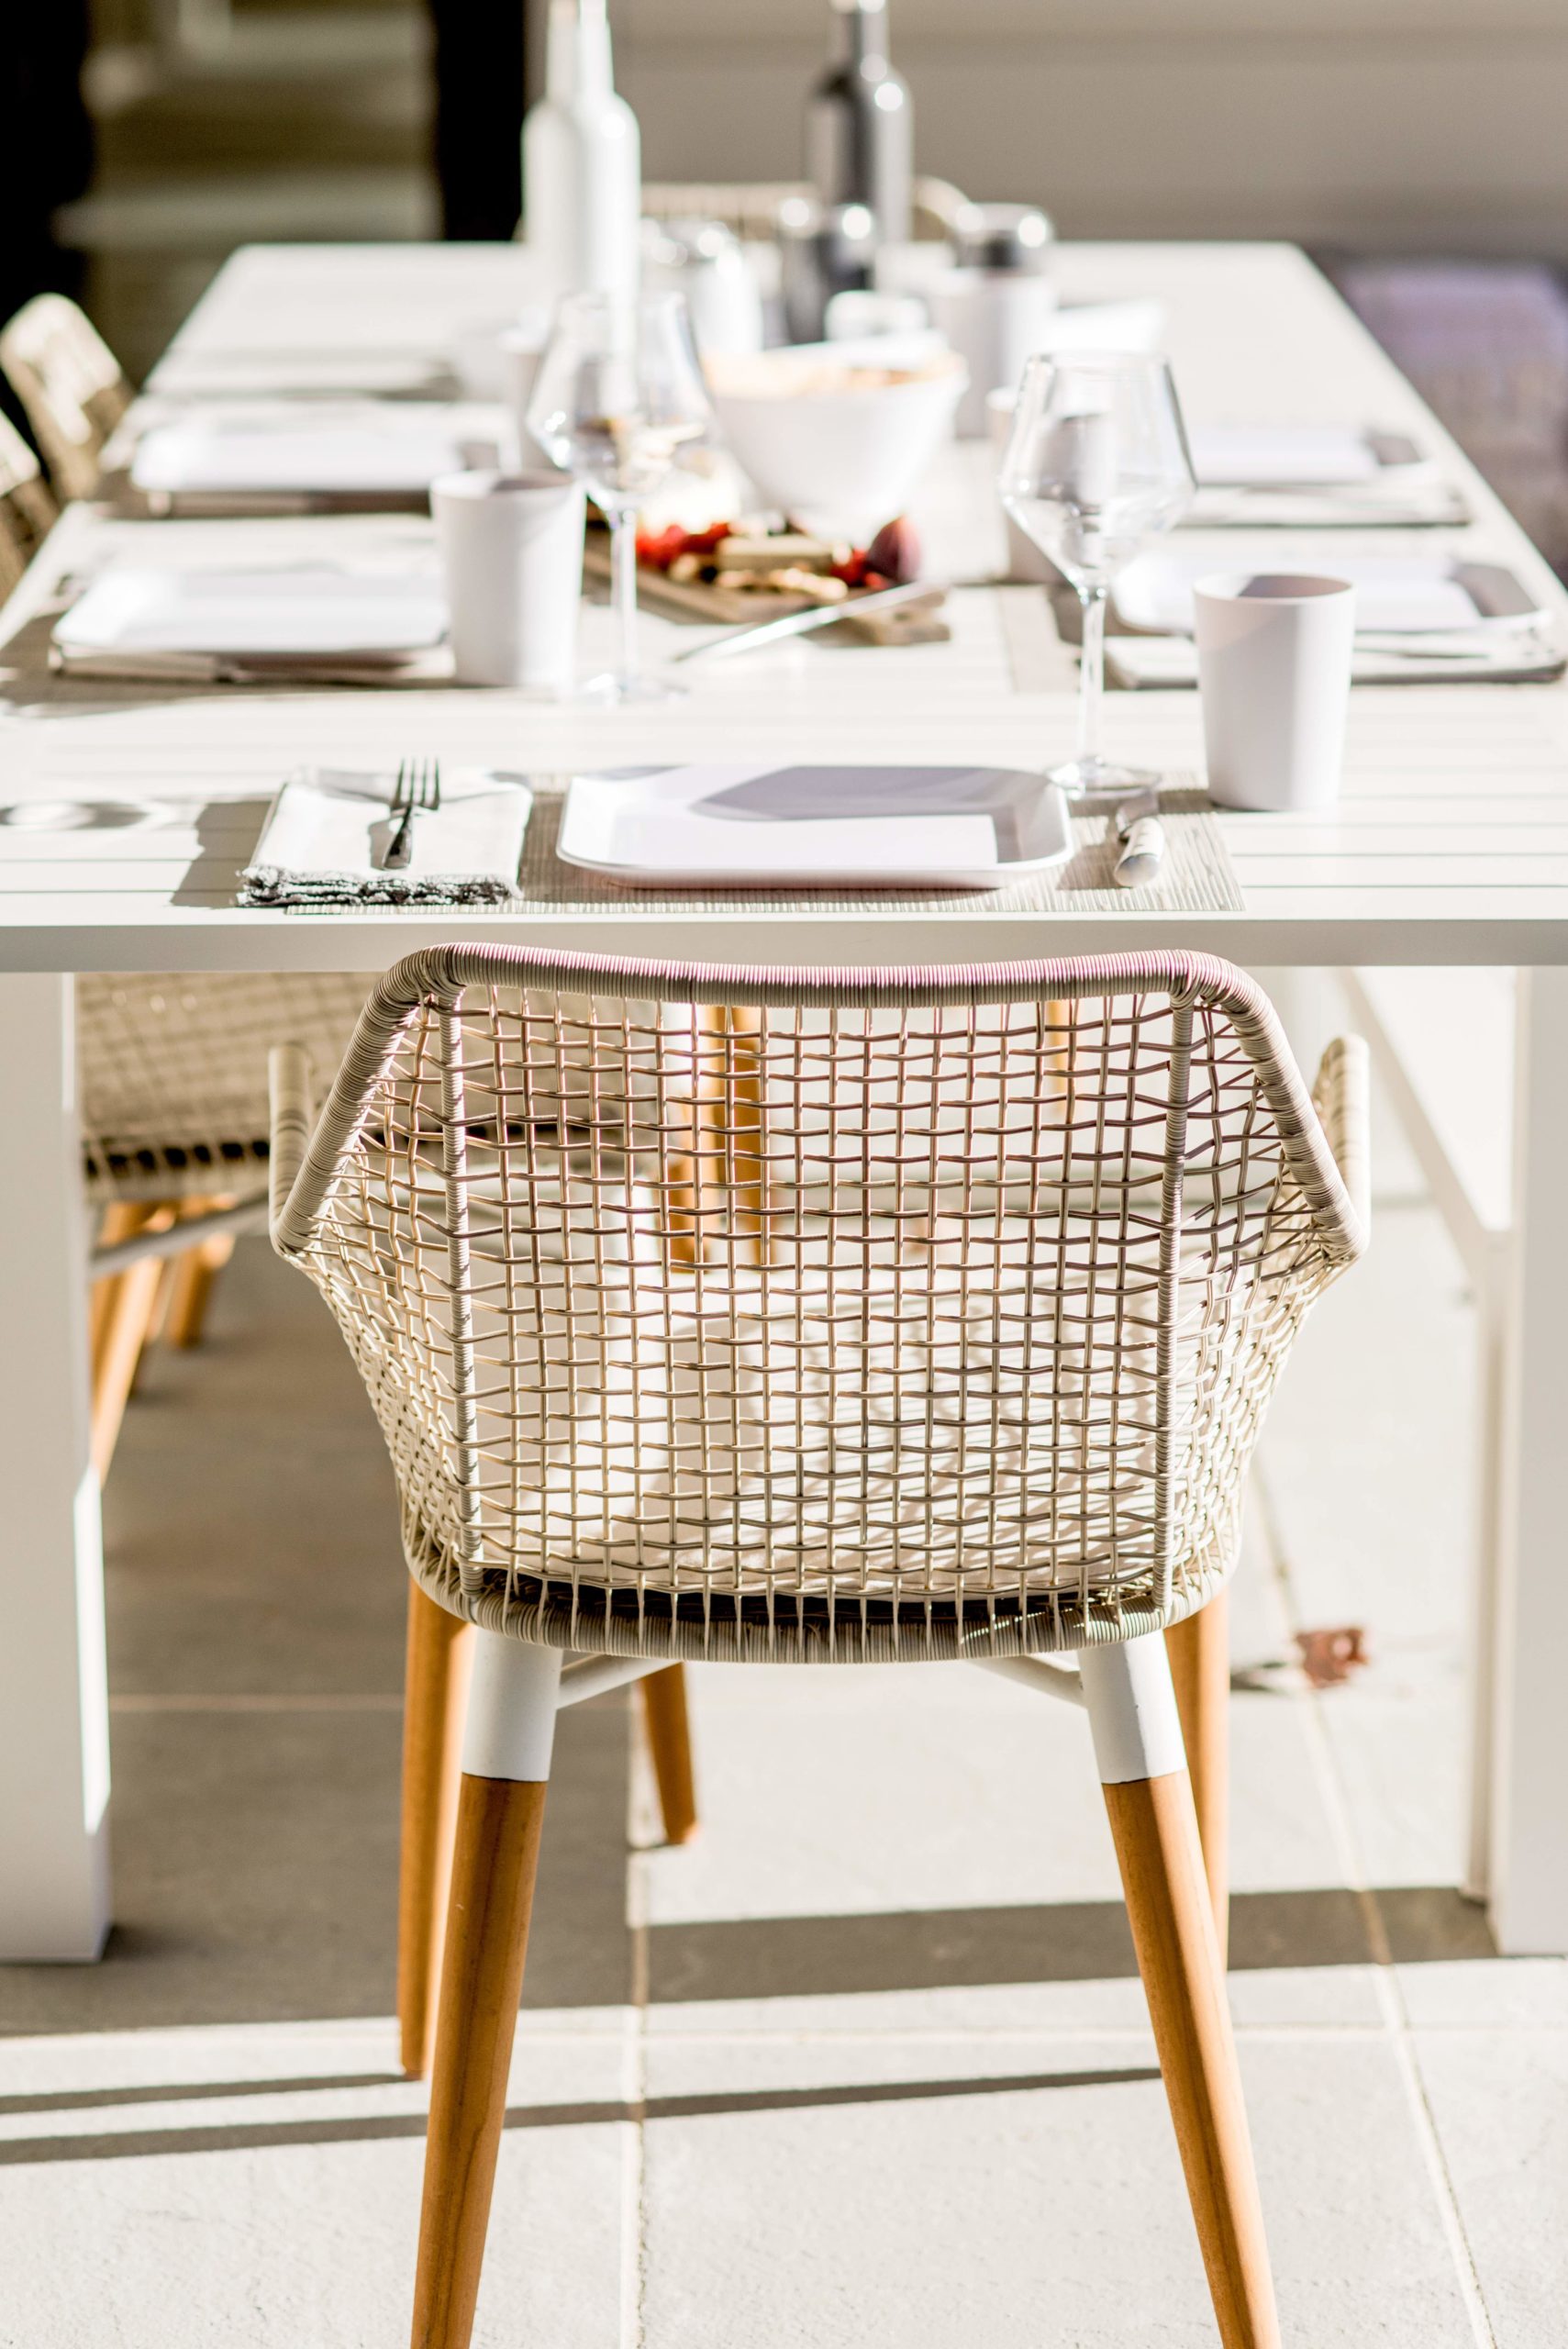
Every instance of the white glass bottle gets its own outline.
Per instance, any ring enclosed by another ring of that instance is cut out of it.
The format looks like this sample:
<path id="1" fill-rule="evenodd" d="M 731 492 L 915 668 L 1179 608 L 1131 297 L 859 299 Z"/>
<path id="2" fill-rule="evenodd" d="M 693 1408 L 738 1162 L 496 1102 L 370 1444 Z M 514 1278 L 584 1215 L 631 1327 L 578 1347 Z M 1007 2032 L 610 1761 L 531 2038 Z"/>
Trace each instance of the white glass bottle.
<path id="1" fill-rule="evenodd" d="M 629 296 L 638 280 L 640 206 L 640 148 L 637 117 L 614 90 L 609 26 L 604 0 L 550 0 L 545 95 L 529 110 L 523 127 L 524 231 L 528 249 L 541 262 L 541 292 L 552 299 L 581 291 Z"/>

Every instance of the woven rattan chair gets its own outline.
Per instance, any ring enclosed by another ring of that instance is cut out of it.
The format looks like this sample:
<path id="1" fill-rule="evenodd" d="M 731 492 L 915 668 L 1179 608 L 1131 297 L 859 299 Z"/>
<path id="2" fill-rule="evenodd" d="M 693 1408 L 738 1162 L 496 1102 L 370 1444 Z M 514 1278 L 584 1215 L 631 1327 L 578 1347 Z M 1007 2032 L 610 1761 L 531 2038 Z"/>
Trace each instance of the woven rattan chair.
<path id="1" fill-rule="evenodd" d="M 944 1659 L 984 1664 L 1085 1706 L 1214 2304 L 1228 2349 L 1278 2343 L 1267 2255 L 1164 1632 L 1213 1609 L 1235 1559 L 1242 1480 L 1262 1413 L 1307 1305 L 1364 1246 L 1364 1060 L 1354 1042 L 1332 1047 L 1309 1101 L 1268 1006 L 1250 981 L 1217 960 L 1175 954 L 889 975 L 673 968 L 462 946 L 414 955 L 379 985 L 318 1119 L 302 1050 L 273 1054 L 272 1239 L 327 1297 L 364 1378 L 396 1469 L 408 1565 L 430 1601 L 477 1629 L 437 2037 L 413 2337 L 417 2349 L 466 2349 L 475 2305 L 558 1706 L 678 1657 L 846 1664 Z M 569 1120 L 540 1119 L 539 1088 L 573 1105 Z"/>
<path id="2" fill-rule="evenodd" d="M 4 601 L 19 581 L 58 515 L 59 507 L 43 477 L 35 455 L 7 418 L 0 415 L 0 602 Z"/>
<path id="3" fill-rule="evenodd" d="M 0 331 L 0 366 L 20 402 L 58 495 L 63 500 L 92 496 L 97 487 L 102 451 L 130 404 L 133 389 L 110 350 L 78 306 L 61 294 L 42 294 L 27 303 Z"/>

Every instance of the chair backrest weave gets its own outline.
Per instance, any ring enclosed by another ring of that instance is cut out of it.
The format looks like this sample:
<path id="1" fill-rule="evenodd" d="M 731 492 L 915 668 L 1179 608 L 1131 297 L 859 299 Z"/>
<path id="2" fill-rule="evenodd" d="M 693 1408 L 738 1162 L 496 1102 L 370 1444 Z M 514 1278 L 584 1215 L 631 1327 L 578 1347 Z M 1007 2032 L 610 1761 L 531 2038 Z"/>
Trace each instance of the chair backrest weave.
<path id="1" fill-rule="evenodd" d="M 300 1041 L 321 1065 L 336 1065 L 348 1049 L 370 988 L 354 974 L 256 973 L 155 974 L 84 974 L 76 980 L 77 1047 L 85 1186 L 92 1202 L 265 1192 L 268 1138 L 267 1058 L 270 1045 L 284 1036 Z"/>
<path id="2" fill-rule="evenodd" d="M 61 294 L 42 294 L 28 301 L 0 331 L 0 365 L 19 399 L 58 495 L 65 500 L 92 496 L 97 487 L 102 451 L 130 404 L 132 390 L 113 353 L 79 306 Z"/>
<path id="3" fill-rule="evenodd" d="M 456 947 L 409 958 L 378 987 L 309 1143 L 298 1101 L 274 1125 L 274 1241 L 321 1286 L 355 1352 L 394 1455 L 414 1569 L 449 1607 L 560 1643 L 713 1654 L 912 1655 L 1072 1646 L 1143 1630 L 1188 1611 L 1231 1563 L 1242 1475 L 1262 1408 L 1306 1305 L 1362 1246 L 1361 1222 L 1267 1005 L 1249 981 L 1213 959 L 1175 955 L 889 975 L 687 969 Z"/>

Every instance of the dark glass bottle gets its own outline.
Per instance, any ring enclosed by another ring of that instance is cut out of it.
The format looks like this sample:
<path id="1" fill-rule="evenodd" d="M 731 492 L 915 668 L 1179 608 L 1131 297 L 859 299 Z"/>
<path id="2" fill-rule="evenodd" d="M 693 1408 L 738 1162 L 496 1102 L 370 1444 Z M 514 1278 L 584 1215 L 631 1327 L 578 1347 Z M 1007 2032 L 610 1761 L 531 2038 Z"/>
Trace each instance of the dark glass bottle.
<path id="1" fill-rule="evenodd" d="M 823 206 L 863 205 L 874 215 L 878 242 L 899 242 L 910 237 L 913 164 L 913 118 L 909 89 L 889 62 L 886 41 L 886 0 L 832 0 L 837 55 L 810 94 L 806 124 L 806 173 Z"/>

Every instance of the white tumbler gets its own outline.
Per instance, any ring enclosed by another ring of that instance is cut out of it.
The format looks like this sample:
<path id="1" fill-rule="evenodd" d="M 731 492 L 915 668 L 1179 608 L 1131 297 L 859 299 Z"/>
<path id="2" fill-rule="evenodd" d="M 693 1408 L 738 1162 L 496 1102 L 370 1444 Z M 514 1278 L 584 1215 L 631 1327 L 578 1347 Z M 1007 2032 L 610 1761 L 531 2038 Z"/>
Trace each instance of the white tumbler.
<path id="1" fill-rule="evenodd" d="M 1201 578 L 1195 588 L 1196 641 L 1210 797 L 1225 807 L 1271 812 L 1321 809 L 1332 806 L 1339 796 L 1355 626 L 1355 589 L 1340 579 L 1296 573 L 1235 573 Z"/>
<path id="2" fill-rule="evenodd" d="M 457 682 L 564 693 L 573 680 L 584 535 L 584 492 L 580 484 L 558 473 L 543 471 L 510 474 L 476 471 L 439 477 L 430 493 L 449 607 L 449 632 Z"/>

